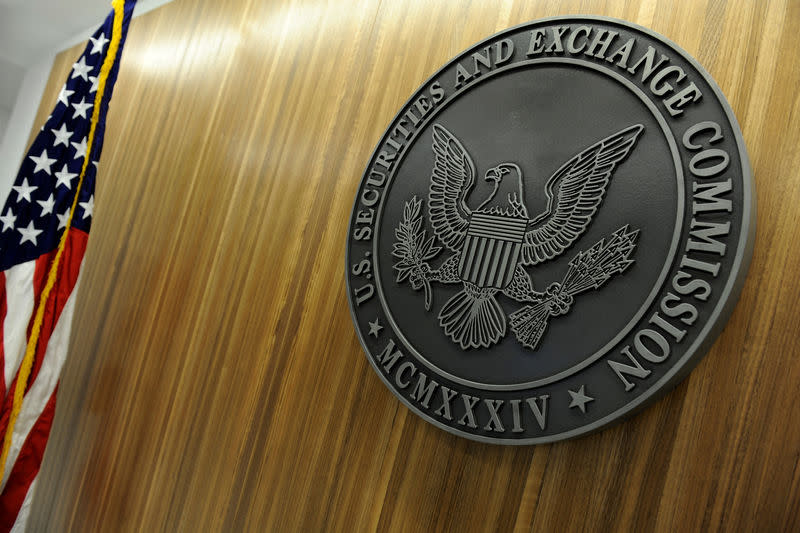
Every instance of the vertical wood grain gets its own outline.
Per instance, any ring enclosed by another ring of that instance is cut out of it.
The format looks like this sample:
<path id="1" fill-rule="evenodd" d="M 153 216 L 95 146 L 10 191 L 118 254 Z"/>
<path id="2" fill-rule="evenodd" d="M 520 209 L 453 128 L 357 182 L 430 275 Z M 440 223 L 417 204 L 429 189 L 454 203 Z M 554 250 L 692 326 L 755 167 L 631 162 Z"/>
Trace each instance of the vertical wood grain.
<path id="1" fill-rule="evenodd" d="M 436 531 L 800 531 L 800 342 L 800 268 L 796 224 L 800 193 L 800 63 L 800 2 L 789 0 L 506 1 L 502 2 L 339 0 L 319 1 L 185 0 L 165 5 L 132 21 L 110 112 L 98 177 L 95 215 L 55 421 L 31 515 L 30 531 Z M 675 41 L 703 63 L 725 92 L 742 126 L 758 191 L 758 220 L 754 258 L 742 297 L 726 329 L 697 369 L 661 401 L 622 424 L 592 436 L 552 445 L 506 448 L 466 441 L 438 430 L 407 411 L 382 384 L 365 359 L 350 322 L 342 267 L 347 224 L 355 191 L 371 150 L 396 111 L 420 83 L 460 50 L 498 30 L 537 18 L 570 13 L 604 14 L 645 25 Z M 39 130 L 81 46 L 58 55 L 36 121 Z"/>

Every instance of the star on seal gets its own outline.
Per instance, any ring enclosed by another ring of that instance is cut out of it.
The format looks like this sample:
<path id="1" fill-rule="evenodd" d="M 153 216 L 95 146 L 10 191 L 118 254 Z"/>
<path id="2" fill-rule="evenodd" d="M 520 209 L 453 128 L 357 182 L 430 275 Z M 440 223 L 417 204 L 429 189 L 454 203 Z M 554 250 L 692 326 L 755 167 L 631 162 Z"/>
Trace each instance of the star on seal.
<path id="1" fill-rule="evenodd" d="M 586 411 L 586 404 L 590 402 L 594 401 L 594 398 L 589 396 L 585 394 L 585 385 L 581 385 L 578 391 L 567 390 L 572 400 L 571 401 L 568 408 L 573 408 L 578 407 L 585 415 Z"/>

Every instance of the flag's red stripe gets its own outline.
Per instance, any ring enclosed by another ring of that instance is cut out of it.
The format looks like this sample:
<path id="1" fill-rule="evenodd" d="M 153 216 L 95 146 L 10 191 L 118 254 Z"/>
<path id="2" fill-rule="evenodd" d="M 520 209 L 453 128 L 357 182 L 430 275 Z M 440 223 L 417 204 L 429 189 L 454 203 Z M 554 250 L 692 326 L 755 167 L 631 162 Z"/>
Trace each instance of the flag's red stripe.
<path id="1" fill-rule="evenodd" d="M 52 424 L 56 401 L 57 386 L 36 422 L 26 437 L 15 462 L 11 469 L 10 474 L 0 498 L 0 532 L 11 530 L 31 484 L 38 474 L 45 448 Z M 57 281 L 46 303 L 45 312 L 33 367 L 29 378 L 28 389 L 34 383 L 43 364 L 49 340 L 73 289 L 77 281 L 89 234 L 74 228 L 68 235 L 59 269 Z M 46 283 L 47 274 L 56 251 L 40 256 L 36 261 L 34 277 L 34 294 L 37 302 Z M 3 403 L 3 411 L 0 420 L 0 431 L 4 432 L 8 425 L 13 398 L 8 396 Z M 14 377 L 10 390 L 14 390 L 18 376 Z"/>
<path id="2" fill-rule="evenodd" d="M 30 338 L 33 323 L 40 297 L 46 283 L 49 268 L 58 250 L 54 250 L 46 254 L 39 256 L 35 261 L 35 266 L 32 286 L 34 297 L 34 308 L 29 319 L 26 331 L 26 339 Z M 0 413 L 0 436 L 5 434 L 13 403 L 13 391 L 15 391 L 19 368 L 17 368 L 8 389 L 12 393 L 4 396 L 2 403 L 2 413 Z M 46 346 L 46 342 L 39 341 L 37 348 L 35 358 L 40 360 L 40 349 Z M 32 369 L 28 382 L 26 393 L 35 378 L 34 373 L 34 369 Z M 42 327 L 42 334 L 46 333 L 46 321 Z M 36 373 L 41 366 L 40 362 L 35 369 Z"/>
<path id="3" fill-rule="evenodd" d="M 74 228 L 69 232 L 59 267 L 57 282 L 50 294 L 46 304 L 44 318 L 33 365 L 26 390 L 27 391 L 35 380 L 42 365 L 49 340 L 70 295 L 76 284 L 80 270 L 80 266 L 84 255 L 88 239 L 88 233 Z M 52 251 L 43 262 L 44 256 L 36 260 L 35 287 L 36 303 L 46 283 L 46 276 L 56 252 Z M 39 269 L 45 270 L 45 279 L 39 283 Z"/>
<path id="4" fill-rule="evenodd" d="M 4 271 L 0 271 L 0 372 L 2 372 L 5 367 L 4 340 L 4 329 L 3 325 L 6 317 L 8 304 L 6 298 L 6 279 Z M 4 400 L 6 395 L 5 378 L 4 380 L 0 374 L 0 400 Z"/>
<path id="5" fill-rule="evenodd" d="M 48 299 L 45 310 L 45 319 L 43 323 L 32 369 L 30 374 L 26 391 L 32 386 L 43 364 L 48 342 L 57 323 L 61 313 L 76 283 L 89 234 L 73 228 L 68 235 L 63 257 L 59 269 L 59 277 L 57 283 Z M 34 292 L 38 300 L 46 281 L 46 273 L 57 251 L 54 251 L 39 257 L 36 261 L 34 279 Z M 2 413 L 0 413 L 0 435 L 5 435 L 13 403 L 13 394 L 8 394 L 2 402 Z M 8 390 L 15 391 L 18 373 L 12 381 Z M 29 322 L 28 329 L 29 336 L 31 327 Z M 31 316 L 30 323 L 34 322 Z"/>
<path id="6" fill-rule="evenodd" d="M 88 233 L 74 228 L 68 234 L 62 259 L 60 264 L 57 283 L 51 292 L 46 304 L 44 318 L 33 365 L 26 389 L 26 393 L 35 380 L 42 365 L 44 356 L 49 339 L 66 302 L 76 283 L 88 239 Z M 36 259 L 33 283 L 34 301 L 37 306 L 47 280 L 47 274 L 58 250 L 54 250 Z M 3 403 L 3 412 L 0 421 L 0 431 L 4 429 L 11 407 L 13 396 L 9 395 Z M 36 314 L 34 309 L 27 328 L 26 338 L 30 337 L 32 325 Z M 15 390 L 17 377 L 16 373 L 8 390 Z"/>
<path id="7" fill-rule="evenodd" d="M 7 532 L 12 528 L 32 482 L 37 476 L 51 428 L 54 414 L 58 387 L 56 387 L 47 404 L 28 435 L 17 459 L 12 469 L 7 483 L 0 497 L 0 531 Z"/>

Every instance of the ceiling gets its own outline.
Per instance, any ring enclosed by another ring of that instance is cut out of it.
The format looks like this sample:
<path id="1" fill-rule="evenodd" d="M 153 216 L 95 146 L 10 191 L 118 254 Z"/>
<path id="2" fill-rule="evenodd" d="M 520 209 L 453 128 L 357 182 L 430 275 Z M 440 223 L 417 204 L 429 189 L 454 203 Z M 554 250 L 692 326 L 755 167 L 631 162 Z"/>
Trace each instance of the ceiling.
<path id="1" fill-rule="evenodd" d="M 21 65 L 34 61 L 71 37 L 98 25 L 110 11 L 110 0 L 0 0 L 0 59 L 6 62 Z"/>

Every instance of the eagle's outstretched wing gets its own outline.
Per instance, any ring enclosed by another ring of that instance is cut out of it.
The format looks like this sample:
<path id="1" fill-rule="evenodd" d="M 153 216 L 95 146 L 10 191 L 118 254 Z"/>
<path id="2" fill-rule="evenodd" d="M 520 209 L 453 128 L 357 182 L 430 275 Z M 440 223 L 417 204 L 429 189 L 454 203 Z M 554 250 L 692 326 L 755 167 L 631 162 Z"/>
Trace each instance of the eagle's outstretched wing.
<path id="1" fill-rule="evenodd" d="M 439 124 L 433 124 L 433 148 L 435 159 L 429 192 L 429 209 L 430 221 L 438 238 L 454 251 L 458 250 L 464 238 L 469 222 L 470 211 L 465 202 L 466 195 L 474 183 L 475 169 L 472 160 L 462 145 L 449 131 Z"/>
<path id="2" fill-rule="evenodd" d="M 638 124 L 622 130 L 589 147 L 570 160 L 554 173 L 545 186 L 548 203 L 546 210 L 529 222 L 523 244 L 520 262 L 525 265 L 534 265 L 560 255 L 585 231 L 601 202 L 612 173 L 617 165 L 629 154 L 644 127 Z"/>

